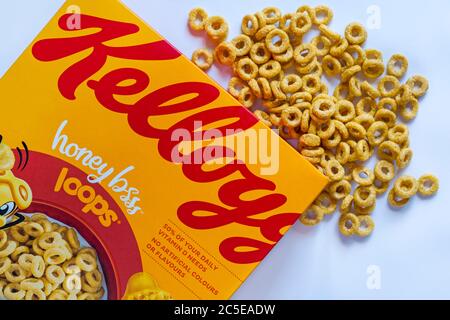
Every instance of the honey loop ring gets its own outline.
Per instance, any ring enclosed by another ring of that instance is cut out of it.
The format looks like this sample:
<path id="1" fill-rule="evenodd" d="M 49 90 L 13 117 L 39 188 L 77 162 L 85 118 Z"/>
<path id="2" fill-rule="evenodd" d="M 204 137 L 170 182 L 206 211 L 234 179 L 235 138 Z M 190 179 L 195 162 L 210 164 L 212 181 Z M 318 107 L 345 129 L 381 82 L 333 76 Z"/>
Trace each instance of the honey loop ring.
<path id="1" fill-rule="evenodd" d="M 342 234 L 347 237 L 351 236 L 355 234 L 359 228 L 359 220 L 357 216 L 355 214 L 351 213 L 346 213 L 341 216 L 339 220 L 339 229 Z"/>
<path id="2" fill-rule="evenodd" d="M 10 265 L 10 266 L 5 272 L 4 274 L 6 279 L 11 283 L 18 283 L 25 279 L 27 274 L 26 275 L 26 270 L 25 270 L 18 264 L 14 263 Z"/>
<path id="3" fill-rule="evenodd" d="M 12 263 L 11 259 L 8 257 L 2 257 L 4 258 L 0 258 L 0 275 L 3 275 L 10 267 Z"/>
<path id="4" fill-rule="evenodd" d="M 379 160 L 375 166 L 374 172 L 376 179 L 380 180 L 382 182 L 389 182 L 394 179 L 395 173 L 395 168 L 393 164 L 392 163 L 385 160 Z"/>
<path id="5" fill-rule="evenodd" d="M 419 185 L 417 180 L 413 177 L 404 175 L 406 176 L 403 176 L 399 178 L 398 178 L 394 185 L 394 191 L 396 195 L 402 198 L 411 198 L 417 193 Z"/>
<path id="6" fill-rule="evenodd" d="M 319 224 L 323 219 L 324 215 L 323 211 L 320 207 L 316 205 L 312 205 L 307 211 L 302 214 L 301 214 L 299 219 L 301 223 L 307 226 L 313 226 Z"/>
<path id="7" fill-rule="evenodd" d="M 216 40 L 220 40 L 225 38 L 228 34 L 228 25 L 225 21 L 223 17 L 217 16 L 211 16 L 213 17 L 208 17 L 205 23 L 205 29 L 207 34 L 211 39 Z"/>
<path id="8" fill-rule="evenodd" d="M 345 36 L 348 42 L 352 45 L 360 45 L 364 43 L 366 41 L 367 37 L 367 32 L 362 24 L 358 23 L 351 23 L 346 27 L 345 32 Z"/>
<path id="9" fill-rule="evenodd" d="M 366 208 L 370 207 L 374 205 L 376 201 L 376 192 L 374 188 L 372 186 L 368 187 L 358 186 L 360 187 L 357 187 L 353 195 L 354 199 L 354 203 L 359 207 L 362 208 Z"/>
<path id="10" fill-rule="evenodd" d="M 195 31 L 201 31 L 205 29 L 205 23 L 208 17 L 208 15 L 203 8 L 195 8 L 190 11 L 188 18 L 188 23 L 190 28 Z"/>
<path id="11" fill-rule="evenodd" d="M 374 174 L 372 170 L 368 168 L 360 166 L 358 166 L 353 169 L 352 174 L 353 180 L 357 183 L 362 186 L 369 186 L 373 184 L 374 178 Z"/>
<path id="12" fill-rule="evenodd" d="M 44 260 L 42 256 L 34 256 L 32 259 L 31 263 L 31 267 L 30 270 L 33 276 L 37 278 L 41 278 L 43 275 L 45 271 L 45 267 L 46 268 Z"/>
<path id="13" fill-rule="evenodd" d="M 242 21 L 241 28 L 241 29 L 244 34 L 248 36 L 253 36 L 255 35 L 259 28 L 259 23 L 257 17 L 254 15 L 245 15 Z"/>
<path id="14" fill-rule="evenodd" d="M 388 62 L 387 69 L 387 74 L 398 78 L 402 78 L 406 73 L 408 68 L 408 61 L 406 57 L 400 54 L 394 54 L 390 59 Z"/>
<path id="15" fill-rule="evenodd" d="M 243 58 L 238 61 L 236 68 L 237 73 L 240 78 L 245 81 L 248 81 L 257 77 L 258 73 L 258 66 L 249 58 Z"/>
<path id="16" fill-rule="evenodd" d="M 351 190 L 351 185 L 349 181 L 345 180 L 339 180 L 341 181 L 336 181 L 331 184 L 328 189 L 331 196 L 337 201 L 343 199 L 348 195 L 350 194 Z"/>
<path id="17" fill-rule="evenodd" d="M 265 41 L 265 43 L 268 50 L 273 54 L 280 54 L 286 51 L 290 45 L 289 37 L 288 37 L 287 33 L 280 29 L 274 29 L 266 36 Z"/>
<path id="18" fill-rule="evenodd" d="M 212 52 L 208 49 L 198 49 L 193 52 L 192 57 L 192 62 L 203 71 L 210 69 L 213 63 L 213 56 Z"/>
<path id="19" fill-rule="evenodd" d="M 375 223 L 370 215 L 362 215 L 358 216 L 359 223 L 359 227 L 357 231 L 357 235 L 361 237 L 368 237 L 373 231 L 375 227 Z"/>
<path id="20" fill-rule="evenodd" d="M 425 174 L 419 178 L 418 185 L 418 191 L 420 195 L 425 196 L 429 196 L 433 195 L 438 191 L 439 187 L 439 181 L 434 175 L 430 174 Z"/>
<path id="21" fill-rule="evenodd" d="M 3 295 L 9 300 L 22 300 L 25 296 L 26 292 L 20 288 L 20 284 L 18 283 L 10 283 L 4 287 L 3 291 Z"/>
<path id="22" fill-rule="evenodd" d="M 318 5 L 320 6 L 315 7 L 312 12 L 312 22 L 316 25 L 328 25 L 331 21 L 333 17 L 333 13 L 331 9 L 329 7 L 322 5 Z"/>
<path id="23" fill-rule="evenodd" d="M 219 62 L 220 63 L 224 65 L 232 66 L 236 60 L 237 56 L 235 47 L 230 43 L 226 42 L 222 42 L 215 48 L 214 53 L 214 54 L 216 58 Z"/>
<path id="24" fill-rule="evenodd" d="M 2 248 L 1 247 L 0 254 L 0 258 L 2 258 L 6 257 L 10 255 L 16 250 L 17 246 L 17 242 L 9 240 L 8 240 Z"/>
<path id="25" fill-rule="evenodd" d="M 83 271 L 88 272 L 92 271 L 97 268 L 97 262 L 96 258 L 91 255 L 84 253 L 78 253 L 78 254 L 75 259 L 77 266 Z"/>
<path id="26" fill-rule="evenodd" d="M 60 266 L 56 265 L 51 265 L 46 268 L 45 272 L 45 276 L 47 280 L 51 283 L 55 285 L 58 285 L 62 284 L 66 276 L 63 270 Z"/>
<path id="27" fill-rule="evenodd" d="M 45 250 L 49 249 L 61 243 L 63 239 L 62 238 L 61 234 L 60 234 L 56 232 L 46 232 L 39 237 L 38 240 L 39 247 Z"/>
<path id="28" fill-rule="evenodd" d="M 401 208 L 407 205 L 410 199 L 411 198 L 401 198 L 396 195 L 394 189 L 391 189 L 391 190 L 388 195 L 388 203 L 394 208 Z"/>

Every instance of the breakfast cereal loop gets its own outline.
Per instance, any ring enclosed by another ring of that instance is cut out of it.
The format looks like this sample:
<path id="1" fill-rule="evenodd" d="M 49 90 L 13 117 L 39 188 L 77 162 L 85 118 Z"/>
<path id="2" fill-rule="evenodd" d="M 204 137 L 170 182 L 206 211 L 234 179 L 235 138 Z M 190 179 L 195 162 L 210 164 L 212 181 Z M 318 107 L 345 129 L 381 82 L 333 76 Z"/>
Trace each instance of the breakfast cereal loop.
<path id="1" fill-rule="evenodd" d="M 188 21 L 189 26 L 192 30 L 197 31 L 201 31 L 205 29 L 205 23 L 208 18 L 208 15 L 204 9 L 200 8 L 195 8 L 190 11 Z"/>
<path id="2" fill-rule="evenodd" d="M 351 236 L 355 234 L 359 228 L 360 221 L 356 215 L 352 213 L 346 213 L 341 216 L 339 220 L 339 229 L 341 233 L 342 234 L 347 237 Z"/>
<path id="3" fill-rule="evenodd" d="M 437 177 L 431 174 L 425 174 L 419 178 L 418 185 L 418 191 L 420 195 L 425 196 L 429 196 L 433 195 L 438 192 L 439 186 L 439 181 Z"/>
<path id="4" fill-rule="evenodd" d="M 232 66 L 235 61 L 237 56 L 235 47 L 230 43 L 226 42 L 222 42 L 215 48 L 214 53 L 215 56 L 219 63 L 230 66 Z"/>
<path id="5" fill-rule="evenodd" d="M 207 49 L 198 49 L 193 52 L 192 57 L 192 62 L 196 65 L 201 69 L 205 71 L 210 69 L 213 63 L 213 55 L 211 51 Z"/>
<path id="6" fill-rule="evenodd" d="M 222 40 L 226 38 L 228 34 L 228 29 L 229 31 L 228 25 L 224 19 L 223 17 L 217 16 L 208 17 L 205 23 L 205 29 L 209 37 L 213 40 Z"/>
<path id="7" fill-rule="evenodd" d="M 301 214 L 299 219 L 301 223 L 307 226 L 313 226 L 318 224 L 323 220 L 324 214 L 323 210 L 318 206 L 316 205 L 312 205 L 311 207 L 307 209 L 307 211 L 302 214 Z"/>
<path id="8" fill-rule="evenodd" d="M 389 59 L 387 67 L 387 71 L 388 75 L 394 76 L 398 78 L 402 78 L 406 73 L 408 68 L 408 62 L 407 58 L 403 55 L 399 54 L 395 54 Z"/>

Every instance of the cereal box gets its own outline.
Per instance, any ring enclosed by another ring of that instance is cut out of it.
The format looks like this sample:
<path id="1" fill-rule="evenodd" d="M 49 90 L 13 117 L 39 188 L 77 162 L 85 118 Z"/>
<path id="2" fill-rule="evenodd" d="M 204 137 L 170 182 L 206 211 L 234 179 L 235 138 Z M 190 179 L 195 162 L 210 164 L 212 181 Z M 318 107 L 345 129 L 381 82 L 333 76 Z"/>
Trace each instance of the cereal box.
<path id="1" fill-rule="evenodd" d="M 78 0 L 66 3 L 0 81 L 0 94 L 2 98 L 2 124 L 0 150 L 0 275 L 0 291 L 6 299 L 228 299 L 326 185 L 327 179 L 245 108 L 119 1 L 113 0 L 94 1 Z"/>

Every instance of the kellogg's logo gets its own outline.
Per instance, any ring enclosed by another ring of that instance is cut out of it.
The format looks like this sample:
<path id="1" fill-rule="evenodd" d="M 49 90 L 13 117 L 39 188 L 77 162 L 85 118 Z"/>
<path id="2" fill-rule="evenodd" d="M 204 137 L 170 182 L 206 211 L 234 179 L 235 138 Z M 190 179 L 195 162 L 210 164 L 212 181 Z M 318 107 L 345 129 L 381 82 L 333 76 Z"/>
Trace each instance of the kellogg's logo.
<path id="1" fill-rule="evenodd" d="M 126 67 L 111 71 L 97 81 L 91 79 L 105 64 L 109 56 L 126 60 L 172 60 L 180 57 L 180 53 L 164 40 L 124 47 L 114 47 L 104 44 L 109 41 L 137 33 L 140 28 L 135 24 L 110 20 L 82 14 L 79 16 L 81 23 L 79 30 L 70 28 L 71 14 L 64 14 L 59 20 L 59 28 L 75 36 L 69 37 L 40 40 L 33 45 L 32 52 L 34 57 L 40 61 L 48 62 L 62 59 L 87 50 L 92 51 L 89 55 L 66 69 L 59 78 L 58 87 L 62 96 L 69 100 L 76 100 L 76 89 L 84 83 L 92 89 L 98 102 L 105 108 L 127 118 L 129 126 L 137 135 L 158 140 L 158 153 L 167 161 L 181 164 L 183 175 L 192 181 L 198 183 L 208 183 L 221 180 L 239 173 L 239 178 L 224 183 L 217 192 L 221 205 L 199 200 L 187 202 L 179 206 L 177 214 L 179 219 L 188 227 L 200 230 L 213 229 L 235 223 L 258 229 L 267 241 L 262 241 L 243 236 L 232 236 L 225 239 L 219 244 L 219 250 L 226 260 L 240 264 L 260 262 L 282 236 L 282 230 L 296 221 L 299 213 L 279 213 L 266 218 L 257 217 L 264 213 L 281 208 L 287 201 L 287 196 L 275 192 L 277 187 L 275 183 L 254 174 L 243 161 L 228 162 L 216 169 L 205 171 L 203 167 L 207 160 L 213 160 L 221 157 L 236 158 L 236 151 L 225 146 L 202 146 L 192 151 L 192 155 L 209 153 L 210 157 L 199 162 L 183 161 L 184 156 L 174 157 L 173 150 L 177 150 L 181 141 L 173 141 L 172 136 L 178 130 L 199 131 L 195 124 L 200 123 L 205 126 L 220 122 L 229 124 L 213 129 L 226 137 L 229 132 L 244 131 L 254 126 L 258 121 L 249 111 L 239 105 L 219 106 L 198 112 L 182 119 L 168 128 L 160 128 L 152 126 L 149 121 L 150 117 L 169 115 L 198 109 L 216 101 L 221 92 L 212 84 L 200 82 L 187 82 L 175 83 L 151 92 L 132 104 L 121 103 L 116 96 L 136 96 L 149 88 L 151 77 L 158 77 L 158 74 L 148 74 L 143 70 Z M 252 191 L 267 191 L 265 195 L 252 200 L 242 200 L 242 195 Z M 191 134 L 193 141 L 205 136 L 208 130 L 203 130 L 200 135 Z M 93 33 L 76 36 L 79 32 L 93 28 Z M 173 103 L 178 97 L 192 97 L 181 102 Z"/>

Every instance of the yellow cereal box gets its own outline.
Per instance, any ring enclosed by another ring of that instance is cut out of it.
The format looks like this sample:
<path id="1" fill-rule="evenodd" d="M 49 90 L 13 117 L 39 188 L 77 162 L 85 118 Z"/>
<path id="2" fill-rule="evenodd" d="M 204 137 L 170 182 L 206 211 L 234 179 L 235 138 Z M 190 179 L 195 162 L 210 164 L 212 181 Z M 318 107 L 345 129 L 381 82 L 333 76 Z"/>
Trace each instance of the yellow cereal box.
<path id="1" fill-rule="evenodd" d="M 151 28 L 116 0 L 78 0 L 67 2 L 1 80 L 2 118 L 0 157 L 0 239 L 5 277 L 0 284 L 6 299 L 228 299 L 326 185 L 327 179 L 275 134 Z M 15 262 L 11 270 L 4 266 L 7 259 Z"/>

